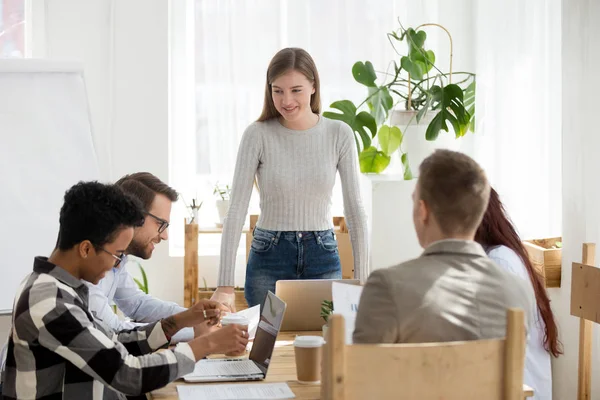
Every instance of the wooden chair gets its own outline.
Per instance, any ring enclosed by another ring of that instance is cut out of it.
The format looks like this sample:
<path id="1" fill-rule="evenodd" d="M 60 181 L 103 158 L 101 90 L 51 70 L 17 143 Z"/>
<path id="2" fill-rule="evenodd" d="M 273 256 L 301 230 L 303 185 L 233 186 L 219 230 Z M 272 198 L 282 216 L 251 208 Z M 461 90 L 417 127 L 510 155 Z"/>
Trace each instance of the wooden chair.
<path id="1" fill-rule="evenodd" d="M 593 323 L 600 323 L 600 268 L 595 268 L 595 244 L 586 242 L 583 246 L 582 263 L 572 263 L 572 269 L 571 292 L 571 315 L 580 317 L 579 346 L 578 379 L 578 387 L 577 400 L 591 400 L 592 340 L 593 328 Z"/>
<path id="2" fill-rule="evenodd" d="M 338 243 L 338 250 L 342 267 L 342 279 L 354 279 L 354 262 L 348 229 L 344 217 L 333 217 L 334 232 Z M 258 215 L 250 215 L 249 220 L 249 232 L 246 236 L 246 262 L 250 251 L 250 248 L 253 238 L 252 232 L 256 226 L 258 219 Z"/>
<path id="3" fill-rule="evenodd" d="M 522 400 L 524 396 L 523 377 L 526 339 L 523 310 L 510 308 L 507 312 L 506 338 L 490 340 L 438 343 L 412 344 L 361 344 L 345 345 L 344 323 L 342 315 L 332 315 L 329 321 L 328 341 L 324 348 L 321 393 L 322 400 L 406 399 L 435 399 L 454 400 L 485 399 Z"/>

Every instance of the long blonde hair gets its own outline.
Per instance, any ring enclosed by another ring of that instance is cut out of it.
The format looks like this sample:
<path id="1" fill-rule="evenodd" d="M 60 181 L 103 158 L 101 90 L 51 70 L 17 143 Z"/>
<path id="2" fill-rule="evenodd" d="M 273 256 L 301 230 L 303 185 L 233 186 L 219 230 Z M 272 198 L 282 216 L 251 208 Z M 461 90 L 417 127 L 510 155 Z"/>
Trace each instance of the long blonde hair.
<path id="1" fill-rule="evenodd" d="M 271 88 L 273 81 L 290 70 L 295 70 L 301 72 L 307 79 L 313 83 L 315 91 L 311 96 L 311 101 L 310 103 L 312 112 L 319 114 L 321 111 L 320 88 L 320 82 L 318 72 L 314 61 L 308 52 L 300 48 L 285 48 L 276 53 L 270 62 L 268 67 L 266 76 L 265 93 L 262 113 L 258 119 L 259 122 L 279 117 L 280 115 L 276 109 L 272 99 Z"/>

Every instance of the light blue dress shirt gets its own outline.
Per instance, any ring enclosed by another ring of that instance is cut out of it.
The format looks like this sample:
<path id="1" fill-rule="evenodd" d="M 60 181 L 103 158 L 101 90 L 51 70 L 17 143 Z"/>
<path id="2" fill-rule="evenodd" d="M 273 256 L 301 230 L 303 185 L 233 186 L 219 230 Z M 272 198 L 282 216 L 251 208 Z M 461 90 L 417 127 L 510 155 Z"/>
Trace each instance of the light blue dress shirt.
<path id="1" fill-rule="evenodd" d="M 524 383 L 534 389 L 534 394 L 533 399 L 538 400 L 552 400 L 552 384 L 551 355 L 544 347 L 545 325 L 540 314 L 536 303 L 534 303 L 535 309 L 533 313 L 535 319 L 530 326 L 526 349 L 526 353 L 524 377 Z M 531 281 L 526 268 L 520 257 L 511 249 L 505 246 L 496 246 L 485 250 L 488 256 L 498 265 L 504 269 L 522 278 L 532 286 Z"/>
<path id="2" fill-rule="evenodd" d="M 114 268 L 106 274 L 104 278 L 96 285 L 85 282 L 89 289 L 89 309 L 96 318 L 103 326 L 116 332 L 148 323 L 154 322 L 185 310 L 186 309 L 175 303 L 163 301 L 145 293 L 139 288 L 128 271 L 128 262 L 130 267 L 134 265 L 129 257 L 125 257 L 120 268 Z M 172 343 L 191 340 L 194 336 L 193 328 L 184 328 L 172 337 Z M 111 306 L 113 302 L 128 319 L 124 320 L 119 318 L 114 312 Z"/>

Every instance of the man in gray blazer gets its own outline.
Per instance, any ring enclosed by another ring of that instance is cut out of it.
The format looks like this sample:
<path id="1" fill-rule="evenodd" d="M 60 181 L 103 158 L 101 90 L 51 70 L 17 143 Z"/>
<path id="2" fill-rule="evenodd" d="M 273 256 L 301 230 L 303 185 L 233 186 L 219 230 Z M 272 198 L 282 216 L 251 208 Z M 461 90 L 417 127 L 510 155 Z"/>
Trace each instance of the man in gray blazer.
<path id="1" fill-rule="evenodd" d="M 471 340 L 503 337 L 505 333 L 507 308 L 518 307 L 526 312 L 526 325 L 533 320 L 531 313 L 534 295 L 530 287 L 520 278 L 505 271 L 489 259 L 481 246 L 473 240 L 489 200 L 490 187 L 484 172 L 476 162 L 464 154 L 446 150 L 438 150 L 421 163 L 419 178 L 413 196 L 413 221 L 420 244 L 425 250 L 419 258 L 389 268 L 376 270 L 369 276 L 360 300 L 353 339 L 354 343 L 414 343 Z"/>

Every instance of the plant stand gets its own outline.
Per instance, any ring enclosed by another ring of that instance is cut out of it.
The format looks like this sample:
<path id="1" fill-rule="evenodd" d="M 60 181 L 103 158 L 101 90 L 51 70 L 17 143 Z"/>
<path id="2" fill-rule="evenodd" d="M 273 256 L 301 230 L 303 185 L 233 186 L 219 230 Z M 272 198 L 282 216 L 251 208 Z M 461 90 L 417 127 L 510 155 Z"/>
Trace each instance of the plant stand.
<path id="1" fill-rule="evenodd" d="M 369 265 L 371 271 L 392 266 L 417 257 L 423 252 L 414 229 L 412 214 L 412 194 L 416 185 L 416 180 L 404 180 L 402 175 L 391 175 L 361 174 L 361 190 L 368 222 L 370 253 Z"/>

